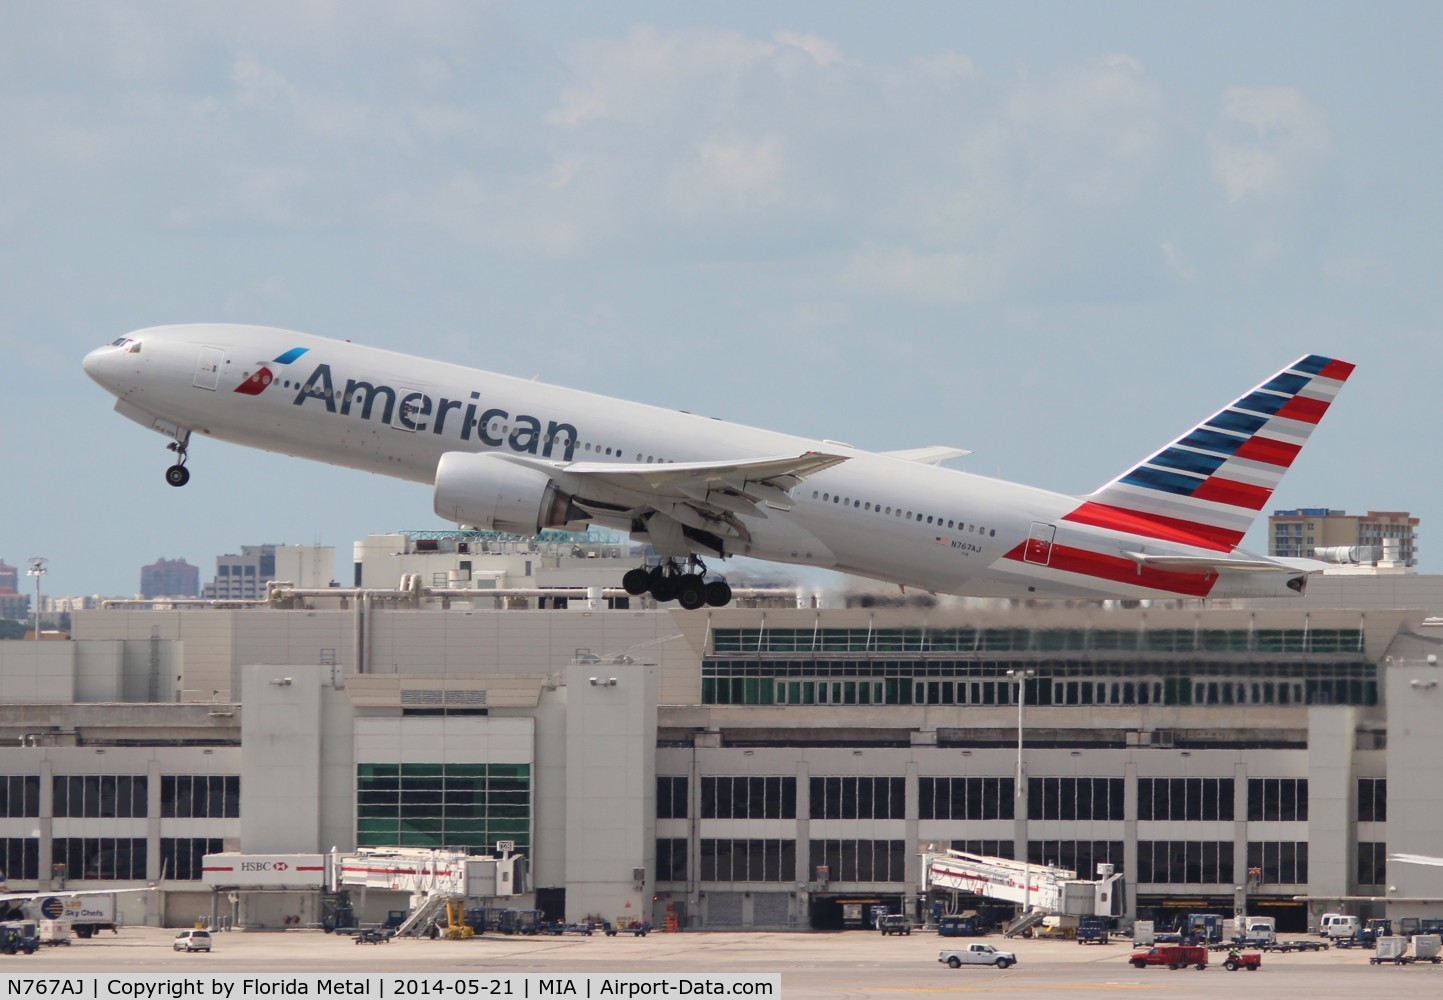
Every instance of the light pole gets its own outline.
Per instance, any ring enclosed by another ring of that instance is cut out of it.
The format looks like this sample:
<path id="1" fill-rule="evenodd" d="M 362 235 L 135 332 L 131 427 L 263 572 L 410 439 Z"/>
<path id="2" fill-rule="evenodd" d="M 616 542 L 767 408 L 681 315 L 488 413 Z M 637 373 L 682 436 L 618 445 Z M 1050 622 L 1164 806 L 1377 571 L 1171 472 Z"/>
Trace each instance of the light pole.
<path id="1" fill-rule="evenodd" d="M 1025 681 L 1036 676 L 1035 669 L 1008 669 L 1005 674 L 1016 679 L 1018 716 L 1017 727 L 1017 763 L 1015 785 L 1015 812 L 1021 823 L 1024 867 L 1024 889 L 1023 914 L 1030 912 L 1030 860 L 1028 836 L 1028 817 L 1023 755 L 1025 686 Z"/>
<path id="2" fill-rule="evenodd" d="M 38 641 L 41 637 L 40 615 L 41 579 L 48 571 L 46 565 L 47 561 L 46 557 L 30 557 L 29 562 L 29 568 L 26 574 L 35 578 L 36 592 L 34 611 L 34 639 Z"/>

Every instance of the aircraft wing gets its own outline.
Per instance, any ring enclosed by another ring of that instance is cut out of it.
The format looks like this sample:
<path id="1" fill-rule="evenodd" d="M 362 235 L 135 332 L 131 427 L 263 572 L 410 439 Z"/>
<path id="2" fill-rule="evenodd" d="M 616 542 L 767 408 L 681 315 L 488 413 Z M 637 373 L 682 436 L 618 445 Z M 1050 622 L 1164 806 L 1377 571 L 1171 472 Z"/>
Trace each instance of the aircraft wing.
<path id="1" fill-rule="evenodd" d="M 140 892 L 156 892 L 156 886 L 146 886 L 148 887 L 109 889 L 34 891 L 0 893 L 0 902 L 27 901 L 55 898 L 63 899 Z"/>
<path id="2" fill-rule="evenodd" d="M 919 448 L 888 451 L 880 453 L 887 456 L 930 465 L 938 465 L 950 459 L 962 457 L 972 454 L 972 451 L 946 446 L 928 446 Z"/>
<path id="3" fill-rule="evenodd" d="M 641 505 L 667 511 L 679 502 L 697 509 L 704 515 L 722 519 L 731 514 L 748 514 L 765 517 L 758 504 L 789 511 L 793 504 L 786 492 L 805 478 L 847 460 L 845 456 L 808 451 L 800 455 L 730 461 L 652 464 L 574 463 L 563 467 L 566 474 L 599 483 L 639 498 Z"/>
<path id="4" fill-rule="evenodd" d="M 1432 856 L 1409 854 L 1388 854 L 1388 860 L 1405 863 L 1439 867 L 1443 867 L 1443 858 Z"/>

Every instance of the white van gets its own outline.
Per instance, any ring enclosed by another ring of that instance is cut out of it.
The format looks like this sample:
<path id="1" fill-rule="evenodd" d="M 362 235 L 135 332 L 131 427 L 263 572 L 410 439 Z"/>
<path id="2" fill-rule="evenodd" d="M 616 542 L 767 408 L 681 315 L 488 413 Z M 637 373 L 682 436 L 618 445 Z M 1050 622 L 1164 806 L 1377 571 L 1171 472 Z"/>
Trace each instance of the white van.
<path id="1" fill-rule="evenodd" d="M 1319 936 L 1335 940 L 1342 939 L 1356 939 L 1360 925 L 1359 917 L 1353 915 L 1333 913 L 1327 913 L 1322 916 L 1319 928 Z"/>
<path id="2" fill-rule="evenodd" d="M 199 951 L 210 952 L 212 948 L 211 938 L 207 930 L 201 929 L 188 929 L 180 932 L 173 941 L 173 950 L 188 952 Z"/>

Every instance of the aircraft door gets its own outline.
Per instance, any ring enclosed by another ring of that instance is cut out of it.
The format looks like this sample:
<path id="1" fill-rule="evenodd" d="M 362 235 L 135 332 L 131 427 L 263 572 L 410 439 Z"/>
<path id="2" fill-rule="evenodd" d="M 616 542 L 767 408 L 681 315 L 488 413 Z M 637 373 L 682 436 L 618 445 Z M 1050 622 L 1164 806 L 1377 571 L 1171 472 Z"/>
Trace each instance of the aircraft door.
<path id="1" fill-rule="evenodd" d="M 217 389 L 221 370 L 224 360 L 224 352 L 219 349 L 207 347 L 201 347 L 193 380 L 194 386 L 213 391 Z"/>
<path id="2" fill-rule="evenodd" d="M 1045 566 L 1049 565 L 1056 529 L 1055 525 L 1033 522 L 1029 538 L 1024 548 L 1024 562 Z"/>
<path id="3" fill-rule="evenodd" d="M 413 433 L 417 430 L 425 428 L 425 420 L 430 411 L 430 402 L 420 391 L 405 387 L 400 387 L 397 392 L 396 417 L 391 424 L 393 428 L 404 432 Z"/>

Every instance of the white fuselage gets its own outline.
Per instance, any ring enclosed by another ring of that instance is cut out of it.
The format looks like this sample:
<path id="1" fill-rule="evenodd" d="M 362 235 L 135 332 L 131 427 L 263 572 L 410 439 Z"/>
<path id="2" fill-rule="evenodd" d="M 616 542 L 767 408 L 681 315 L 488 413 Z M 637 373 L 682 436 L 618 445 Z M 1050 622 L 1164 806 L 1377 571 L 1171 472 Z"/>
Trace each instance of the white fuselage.
<path id="1" fill-rule="evenodd" d="M 1132 571 L 1124 553 L 1140 546 L 1136 536 L 1060 520 L 1080 502 L 1072 497 L 899 458 L 306 334 L 249 326 L 189 325 L 155 328 L 131 334 L 139 349 L 103 348 L 86 358 L 86 370 L 117 397 L 121 413 L 175 437 L 194 433 L 256 448 L 425 483 L 434 482 L 438 462 L 446 452 L 499 452 L 559 464 L 577 462 L 625 465 L 733 460 L 814 452 L 845 456 L 845 462 L 808 476 L 790 491 L 791 510 L 765 509 L 765 516 L 741 515 L 748 534 L 726 553 L 824 567 L 941 593 L 1089 598 L 1206 596 L 1214 581 L 1199 590 L 1201 575 Z M 1049 549 L 1057 558 L 1027 559 L 1022 554 L 1038 526 L 1052 531 Z M 1202 550 L 1150 543 L 1147 550 L 1192 553 Z M 1173 578 L 1190 577 L 1180 589 Z"/>

